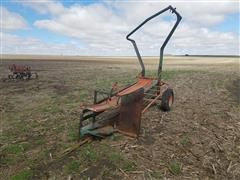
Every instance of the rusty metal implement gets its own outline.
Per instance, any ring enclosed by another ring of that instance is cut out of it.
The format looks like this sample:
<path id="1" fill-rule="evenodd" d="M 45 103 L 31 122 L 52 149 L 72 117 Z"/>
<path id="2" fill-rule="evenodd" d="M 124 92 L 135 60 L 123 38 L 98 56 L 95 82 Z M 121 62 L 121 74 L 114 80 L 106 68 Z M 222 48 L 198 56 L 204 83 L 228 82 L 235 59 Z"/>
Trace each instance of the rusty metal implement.
<path id="1" fill-rule="evenodd" d="M 38 74 L 36 72 L 32 72 L 31 69 L 31 67 L 29 66 L 24 66 L 12 64 L 12 65 L 9 66 L 9 70 L 10 72 L 8 76 L 9 79 L 29 79 L 33 77 L 34 75 L 36 79 L 37 77 L 38 79 Z"/>
<path id="2" fill-rule="evenodd" d="M 133 137 L 138 137 L 139 133 L 140 133 L 141 119 L 142 114 L 146 112 L 152 105 L 158 105 L 163 111 L 169 111 L 174 101 L 174 95 L 173 91 L 169 86 L 169 85 L 161 80 L 163 57 L 164 48 L 173 34 L 182 18 L 175 8 L 169 6 L 164 9 L 151 16 L 144 21 L 126 36 L 126 39 L 132 43 L 141 67 L 141 75 L 136 82 L 115 92 L 113 87 L 110 92 L 98 91 L 94 91 L 94 103 L 91 105 L 84 108 L 80 116 L 79 129 L 79 139 L 82 137 L 90 136 L 102 138 L 116 132 Z M 152 19 L 169 10 L 176 15 L 176 22 L 166 38 L 160 49 L 160 58 L 156 77 L 145 77 L 145 67 L 135 41 L 129 37 L 133 34 L 145 24 Z"/>

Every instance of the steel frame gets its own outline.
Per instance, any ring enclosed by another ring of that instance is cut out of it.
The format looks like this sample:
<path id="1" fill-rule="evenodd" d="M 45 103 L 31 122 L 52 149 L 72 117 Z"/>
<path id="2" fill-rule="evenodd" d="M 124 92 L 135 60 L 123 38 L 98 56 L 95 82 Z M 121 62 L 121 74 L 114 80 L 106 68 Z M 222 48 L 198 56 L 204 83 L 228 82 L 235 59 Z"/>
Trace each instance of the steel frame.
<path id="1" fill-rule="evenodd" d="M 163 61 L 163 57 L 164 49 L 175 30 L 180 22 L 182 18 L 180 14 L 176 11 L 176 8 L 171 7 L 173 6 L 168 6 L 168 7 L 162 10 L 151 16 L 145 20 L 138 26 L 127 35 L 126 38 L 128 40 L 132 43 L 136 54 L 142 69 L 141 73 L 144 78 L 145 76 L 145 67 L 141 56 L 136 43 L 135 40 L 134 40 L 129 37 L 133 34 L 145 24 L 149 21 L 165 12 L 169 10 L 177 16 L 177 20 L 174 25 L 170 32 L 166 38 L 160 49 L 160 57 L 158 69 L 158 75 L 159 79 L 161 79 L 162 65 Z"/>
<path id="2" fill-rule="evenodd" d="M 79 129 L 79 138 L 87 134 L 92 136 L 103 137 L 102 132 L 111 134 L 113 132 L 118 128 L 113 127 L 116 126 L 115 122 L 119 123 L 120 120 L 121 123 L 121 115 L 119 120 L 119 116 L 121 112 L 121 108 L 123 108 L 122 99 L 123 98 L 129 95 L 133 99 L 144 97 L 142 102 L 141 100 L 136 104 L 135 100 L 129 103 L 129 104 L 133 109 L 123 113 L 131 113 L 134 111 L 139 111 L 139 107 L 141 106 L 141 114 L 145 113 L 152 105 L 160 101 L 163 94 L 169 87 L 167 83 L 161 81 L 162 66 L 164 49 L 169 40 L 173 34 L 178 25 L 182 18 L 178 12 L 172 6 L 168 6 L 168 7 L 151 16 L 144 21 L 126 36 L 126 39 L 132 43 L 141 67 L 141 77 L 139 77 L 137 82 L 117 91 L 118 92 L 113 92 L 112 88 L 110 92 L 98 91 L 94 91 L 94 104 L 85 108 L 80 116 Z M 167 11 L 168 9 L 178 17 L 173 27 L 168 35 L 165 40 L 160 49 L 160 56 L 158 68 L 157 77 L 153 78 L 145 77 L 145 67 L 135 41 L 129 37 L 133 34 L 145 24 L 152 19 Z M 131 128 L 130 133 L 125 125 L 125 132 L 124 129 L 119 129 L 119 132 L 134 137 L 138 136 L 140 124 L 141 115 L 138 115 L 137 119 L 132 116 L 132 122 L 124 121 L 126 123 L 130 126 L 134 122 L 139 124 L 138 128 L 132 132 Z M 98 120 L 95 118 L 107 112 L 111 112 L 111 115 L 109 115 L 103 120 Z M 83 126 L 83 122 L 90 119 L 90 124 Z M 105 96 L 103 99 L 98 99 L 99 95 Z M 143 89 L 143 94 L 141 95 L 139 91 L 141 89 Z M 134 102 L 138 108 L 134 109 Z M 125 110 L 127 110 L 127 107 L 125 103 Z M 123 117 L 127 118 L 127 114 Z M 104 129 L 101 127 L 107 127 Z"/>

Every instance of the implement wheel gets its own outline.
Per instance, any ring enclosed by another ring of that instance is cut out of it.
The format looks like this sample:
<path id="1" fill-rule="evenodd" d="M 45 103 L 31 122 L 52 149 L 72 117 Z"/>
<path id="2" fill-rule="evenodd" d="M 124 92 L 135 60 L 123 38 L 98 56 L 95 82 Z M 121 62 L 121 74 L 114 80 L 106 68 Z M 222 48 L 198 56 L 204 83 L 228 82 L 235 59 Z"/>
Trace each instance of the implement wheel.
<path id="1" fill-rule="evenodd" d="M 168 89 L 165 91 L 163 93 L 161 102 L 160 107 L 163 111 L 170 111 L 172 105 L 174 101 L 174 96 L 173 89 L 169 89 L 171 88 Z"/>
<path id="2" fill-rule="evenodd" d="M 35 73 L 35 78 L 38 79 L 38 75 L 35 71 L 34 75 Z"/>
<path id="3" fill-rule="evenodd" d="M 9 80 L 10 79 L 13 79 L 14 78 L 12 74 L 8 75 Z"/>

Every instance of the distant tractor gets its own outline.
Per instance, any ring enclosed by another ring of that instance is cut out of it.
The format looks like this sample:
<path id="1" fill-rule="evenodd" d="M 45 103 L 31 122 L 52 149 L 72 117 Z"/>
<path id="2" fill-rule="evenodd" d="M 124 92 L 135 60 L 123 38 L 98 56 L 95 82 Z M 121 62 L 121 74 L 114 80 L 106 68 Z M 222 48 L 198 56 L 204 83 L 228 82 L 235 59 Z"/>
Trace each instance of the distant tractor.
<path id="1" fill-rule="evenodd" d="M 29 79 L 33 77 L 34 75 L 36 79 L 37 77 L 38 79 L 38 74 L 36 72 L 32 72 L 31 69 L 31 67 L 29 66 L 24 66 L 12 64 L 12 65 L 9 66 L 10 75 L 9 73 L 8 78 L 11 79 Z"/>

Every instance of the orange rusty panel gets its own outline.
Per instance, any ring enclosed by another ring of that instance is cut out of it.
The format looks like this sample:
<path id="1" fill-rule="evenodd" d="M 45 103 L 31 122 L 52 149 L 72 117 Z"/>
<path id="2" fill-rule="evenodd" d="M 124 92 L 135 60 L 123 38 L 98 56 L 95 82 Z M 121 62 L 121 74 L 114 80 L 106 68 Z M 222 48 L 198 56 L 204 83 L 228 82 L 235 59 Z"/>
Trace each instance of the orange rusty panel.
<path id="1" fill-rule="evenodd" d="M 129 94 L 141 88 L 143 88 L 147 87 L 151 85 L 153 81 L 152 79 L 144 79 L 146 78 L 142 79 L 144 78 L 140 79 L 139 78 L 138 82 L 126 89 L 118 93 L 119 96 L 123 96 L 124 95 Z"/>
<path id="2" fill-rule="evenodd" d="M 88 107 L 87 109 L 88 109 L 95 112 L 101 112 L 111 108 L 114 108 L 118 106 L 118 98 L 117 96 L 113 96 L 113 97 L 110 98 L 112 99 L 109 99 L 98 104 L 94 104 Z"/>
<path id="3" fill-rule="evenodd" d="M 131 93 L 124 96 L 122 96 L 122 99 L 120 109 L 120 113 L 119 118 L 116 123 L 116 128 L 117 126 L 118 131 L 122 133 L 133 137 L 137 137 L 138 136 L 140 131 L 141 118 L 142 112 L 141 114 L 143 101 L 144 93 L 144 89 L 142 88 L 139 89 Z"/>
<path id="4" fill-rule="evenodd" d="M 101 112 L 111 108 L 115 108 L 115 107 L 119 106 L 118 101 L 121 96 L 126 96 L 124 95 L 130 94 L 142 88 L 146 88 L 151 86 L 153 81 L 153 79 L 147 78 L 140 78 L 136 83 L 129 87 L 121 91 L 115 96 L 111 97 L 111 99 L 106 100 L 101 103 L 92 105 L 91 106 L 86 109 L 88 109 L 95 112 Z"/>

